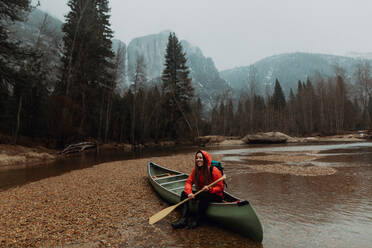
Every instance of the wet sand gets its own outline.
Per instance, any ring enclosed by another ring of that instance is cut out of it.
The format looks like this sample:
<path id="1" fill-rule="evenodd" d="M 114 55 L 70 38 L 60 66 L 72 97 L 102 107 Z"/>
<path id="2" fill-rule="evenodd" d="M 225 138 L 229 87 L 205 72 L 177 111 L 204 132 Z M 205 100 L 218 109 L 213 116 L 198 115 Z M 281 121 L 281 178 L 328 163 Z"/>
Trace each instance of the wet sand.
<path id="1" fill-rule="evenodd" d="M 148 217 L 168 206 L 152 189 L 147 178 L 147 162 L 152 161 L 173 169 L 189 173 L 193 166 L 193 160 L 194 152 L 172 156 L 147 158 L 105 163 L 81 170 L 75 170 L 59 176 L 52 177 L 0 192 L 0 247 L 176 247 L 260 247 L 244 237 L 208 223 L 194 230 L 173 230 L 169 224 L 179 217 L 179 212 L 175 211 L 165 218 L 152 226 L 148 224 Z M 314 152 L 304 154 L 298 153 L 279 154 L 275 153 L 253 154 L 248 158 L 246 165 L 255 173 L 287 174 L 299 176 L 308 176 L 331 175 L 336 172 L 335 168 L 314 166 L 291 166 L 291 163 L 305 163 L 321 158 L 321 154 Z M 213 159 L 220 160 L 219 155 L 213 155 Z"/>
<path id="2" fill-rule="evenodd" d="M 279 174 L 285 174 L 299 176 L 323 176 L 335 174 L 338 171 L 334 168 L 330 167 L 321 167 L 313 165 L 311 161 L 322 159 L 324 156 L 318 154 L 318 151 L 307 151 L 306 154 L 302 153 L 293 153 L 295 152 L 284 154 L 276 153 L 253 154 L 246 160 L 248 164 L 244 166 L 252 169 L 256 172 L 263 172 Z"/>
<path id="3" fill-rule="evenodd" d="M 154 225 L 148 225 L 148 217 L 168 206 L 153 190 L 148 181 L 146 168 L 149 160 L 180 171 L 189 172 L 193 165 L 193 153 L 179 155 L 163 157 L 154 157 L 150 159 L 138 159 L 100 164 L 86 169 L 72 171 L 60 176 L 48 178 L 4 191 L 0 193 L 1 204 L 0 209 L 0 247 L 7 247 L 171 247 L 259 247 L 259 245 L 244 237 L 208 223 L 194 230 L 173 230 L 169 224 L 178 218 L 179 212 L 175 211 L 165 218 Z"/>
<path id="4" fill-rule="evenodd" d="M 5 168 L 16 168 L 24 166 L 25 164 L 30 165 L 51 162 L 57 159 L 57 151 L 46 148 L 41 146 L 35 147 L 28 147 L 17 145 L 0 144 L 0 169 Z"/>

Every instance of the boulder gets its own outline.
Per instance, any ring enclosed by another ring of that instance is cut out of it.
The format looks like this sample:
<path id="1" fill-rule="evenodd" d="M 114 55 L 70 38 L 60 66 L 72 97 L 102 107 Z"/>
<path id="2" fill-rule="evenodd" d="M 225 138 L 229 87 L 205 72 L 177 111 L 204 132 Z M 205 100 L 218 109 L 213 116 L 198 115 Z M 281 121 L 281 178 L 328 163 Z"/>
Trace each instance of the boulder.
<path id="1" fill-rule="evenodd" d="M 290 138 L 289 136 L 279 132 L 266 132 L 268 133 L 263 133 L 251 134 L 247 135 L 242 139 L 245 143 L 252 144 L 266 144 L 281 143 L 285 143 Z"/>

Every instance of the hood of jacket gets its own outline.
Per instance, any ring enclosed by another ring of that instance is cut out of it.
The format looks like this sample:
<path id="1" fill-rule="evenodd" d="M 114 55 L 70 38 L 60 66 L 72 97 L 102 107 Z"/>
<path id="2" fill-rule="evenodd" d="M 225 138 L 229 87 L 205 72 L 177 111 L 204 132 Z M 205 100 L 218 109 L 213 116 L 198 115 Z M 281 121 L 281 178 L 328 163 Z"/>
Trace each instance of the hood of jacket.
<path id="1" fill-rule="evenodd" d="M 199 150 L 197 153 L 201 152 L 206 160 L 207 162 L 208 167 L 211 166 L 211 161 L 212 161 L 211 157 L 209 153 L 203 150 Z"/>

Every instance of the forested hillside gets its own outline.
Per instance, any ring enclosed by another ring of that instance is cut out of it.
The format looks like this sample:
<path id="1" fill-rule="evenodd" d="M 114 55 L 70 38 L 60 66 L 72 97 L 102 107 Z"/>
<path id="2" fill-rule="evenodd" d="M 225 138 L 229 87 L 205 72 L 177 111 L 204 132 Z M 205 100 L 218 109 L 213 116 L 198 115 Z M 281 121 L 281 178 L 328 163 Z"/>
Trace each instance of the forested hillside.
<path id="1" fill-rule="evenodd" d="M 325 55 L 315 57 L 302 54 L 285 55 L 286 60 L 279 60 L 281 56 L 272 57 L 243 70 L 238 69 L 222 73 L 229 83 L 222 79 L 211 58 L 204 57 L 200 49 L 184 41 L 179 41 L 175 33 L 160 34 L 162 42 L 157 44 L 157 36 L 138 38 L 127 46 L 118 40 L 114 40 L 110 24 L 110 11 L 107 0 L 68 0 L 70 9 L 64 24 L 34 9 L 27 0 L 20 0 L 15 3 L 1 0 L 0 13 L 2 20 L 0 24 L 0 131 L 3 142 L 17 143 L 22 135 L 49 146 L 61 148 L 67 144 L 83 140 L 92 139 L 102 142 L 120 142 L 138 145 L 164 140 L 193 141 L 196 136 L 213 134 L 241 136 L 260 131 L 280 131 L 296 135 L 328 134 L 344 132 L 350 130 L 370 128 L 372 109 L 372 83 L 371 66 L 368 60 L 354 60 L 351 64 L 345 57 L 333 64 L 333 58 Z M 273 66 L 262 70 L 269 60 Z M 306 73 L 298 75 L 298 70 Z"/>
<path id="2" fill-rule="evenodd" d="M 225 91 L 229 90 L 230 88 L 225 81 L 221 78 L 217 69 L 214 64 L 213 60 L 204 56 L 200 48 L 192 45 L 186 40 L 180 41 L 186 56 L 187 60 L 186 64 L 190 70 L 190 76 L 192 79 L 192 84 L 195 89 L 195 95 L 199 96 L 203 104 L 209 111 L 215 103 L 215 99 Z M 135 73 L 136 61 L 142 55 L 145 65 L 145 70 L 147 78 L 151 82 L 158 82 L 162 72 L 164 69 L 166 48 L 170 31 L 164 31 L 159 33 L 136 38 L 131 41 L 128 46 L 128 78 L 130 81 Z"/>
<path id="3" fill-rule="evenodd" d="M 348 81 L 352 81 L 353 74 L 357 67 L 363 60 L 362 58 L 358 58 L 321 54 L 301 53 L 299 52 L 295 53 L 281 54 L 265 58 L 249 66 L 237 67 L 232 69 L 221 71 L 221 77 L 225 79 L 233 89 L 245 89 L 249 83 L 249 78 L 254 76 L 258 82 L 258 91 L 264 94 L 266 86 L 273 86 L 276 78 L 280 81 L 284 91 L 288 97 L 290 89 L 296 90 L 298 80 L 305 81 L 309 78 L 311 80 L 317 80 L 318 76 L 327 77 L 331 77 L 335 75 L 336 70 L 342 69 Z"/>

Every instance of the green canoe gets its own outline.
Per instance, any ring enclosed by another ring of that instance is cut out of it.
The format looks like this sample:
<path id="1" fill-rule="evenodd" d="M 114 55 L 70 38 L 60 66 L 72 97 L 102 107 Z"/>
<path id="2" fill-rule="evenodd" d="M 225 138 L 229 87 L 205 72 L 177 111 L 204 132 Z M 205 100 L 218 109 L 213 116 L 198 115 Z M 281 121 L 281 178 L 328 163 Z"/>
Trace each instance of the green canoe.
<path id="1" fill-rule="evenodd" d="M 261 243 L 263 238 L 263 230 L 259 219 L 255 211 L 248 201 L 239 199 L 224 191 L 224 199 L 223 203 L 211 203 L 208 208 L 206 214 L 208 218 L 219 225 L 241 234 L 253 240 Z M 154 163 L 150 162 L 148 164 L 148 177 L 151 184 L 157 193 L 166 201 L 171 204 L 175 204 L 179 202 L 181 193 L 184 189 L 185 183 L 188 177 L 188 175 L 184 173 L 168 169 Z M 191 200 L 189 202 L 191 211 L 195 211 L 195 207 Z"/>

